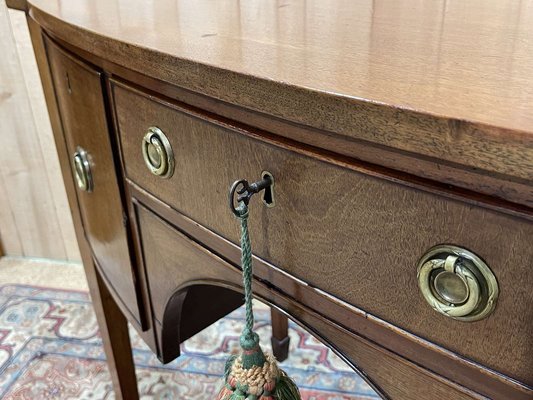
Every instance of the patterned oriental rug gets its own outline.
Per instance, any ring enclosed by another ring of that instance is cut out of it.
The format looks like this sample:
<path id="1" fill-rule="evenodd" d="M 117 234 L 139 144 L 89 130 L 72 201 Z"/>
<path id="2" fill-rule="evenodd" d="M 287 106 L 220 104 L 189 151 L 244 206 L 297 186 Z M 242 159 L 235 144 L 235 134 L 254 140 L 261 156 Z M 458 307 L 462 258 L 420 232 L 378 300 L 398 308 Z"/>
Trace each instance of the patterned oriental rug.
<path id="1" fill-rule="evenodd" d="M 114 395 L 95 316 L 87 293 L 21 285 L 0 285 L 0 398 L 8 400 L 61 399 L 113 399 Z M 244 309 L 239 309 L 229 315 L 182 344 L 182 356 L 170 364 L 162 365 L 131 328 L 131 335 L 141 399 L 212 399 L 217 390 L 227 354 L 238 351 L 238 337 L 244 322 Z M 301 388 L 302 398 L 308 400 L 365 400 L 379 398 L 369 386 L 342 361 L 329 350 L 299 326 L 290 323 L 291 346 L 289 359 L 282 363 L 283 368 L 292 376 Z M 266 306 L 258 305 L 256 315 L 258 333 L 265 339 L 264 348 L 269 348 L 270 332 L 270 312 Z"/>

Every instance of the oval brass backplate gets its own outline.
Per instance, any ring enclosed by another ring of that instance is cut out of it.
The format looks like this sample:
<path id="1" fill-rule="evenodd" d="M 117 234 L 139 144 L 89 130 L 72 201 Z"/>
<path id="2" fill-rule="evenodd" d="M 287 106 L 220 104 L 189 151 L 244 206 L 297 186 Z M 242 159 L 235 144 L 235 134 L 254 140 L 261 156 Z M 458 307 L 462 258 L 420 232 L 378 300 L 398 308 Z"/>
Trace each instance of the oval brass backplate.
<path id="1" fill-rule="evenodd" d="M 499 289 L 496 278 L 486 263 L 475 254 L 461 247 L 450 245 L 439 245 L 432 248 L 420 259 L 417 269 L 418 284 L 423 296 L 433 309 L 446 316 L 461 321 L 475 321 L 486 317 L 494 310 L 499 293 Z"/>
<path id="2" fill-rule="evenodd" d="M 144 136 L 142 142 L 142 153 L 145 164 L 152 174 L 165 178 L 169 178 L 173 175 L 174 169 L 174 155 L 169 141 L 165 134 L 157 127 L 150 127 Z"/>
<path id="3" fill-rule="evenodd" d="M 88 192 L 92 192 L 93 188 L 93 181 L 92 176 L 91 167 L 88 154 L 82 147 L 78 146 L 73 156 L 73 165 L 76 182 L 78 188 L 82 191 Z"/>

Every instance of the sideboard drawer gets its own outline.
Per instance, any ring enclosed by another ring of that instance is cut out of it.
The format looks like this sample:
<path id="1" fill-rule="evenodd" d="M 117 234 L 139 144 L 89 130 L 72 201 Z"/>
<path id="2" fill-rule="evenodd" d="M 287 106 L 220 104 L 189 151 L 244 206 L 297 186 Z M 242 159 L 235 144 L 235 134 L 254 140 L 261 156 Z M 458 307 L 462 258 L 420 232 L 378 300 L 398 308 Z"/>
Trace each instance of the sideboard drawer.
<path id="1" fill-rule="evenodd" d="M 236 275 L 238 281 L 241 275 L 237 269 L 227 264 L 171 226 L 135 200 L 134 205 L 139 233 L 142 243 L 142 251 L 149 287 L 158 346 L 158 356 L 162 362 L 169 362 L 179 355 L 179 344 L 242 305 L 244 301 L 242 293 L 215 284 L 230 276 L 234 280 Z M 207 295 L 203 290 L 208 283 L 210 287 Z"/>
<path id="2" fill-rule="evenodd" d="M 97 261 L 97 265 L 104 279 L 120 305 L 133 319 L 140 326 L 144 324 L 128 245 L 124 211 L 118 185 L 104 106 L 101 74 L 95 69 L 76 58 L 68 54 L 47 38 L 47 51 L 67 146 L 71 157 L 73 178 L 77 184 L 77 196 L 81 211 L 85 234 Z"/>
<path id="3" fill-rule="evenodd" d="M 252 200 L 250 226 L 254 253 L 308 283 L 366 311 L 498 371 L 533 385 L 531 357 L 533 320 L 533 299 L 529 292 L 533 284 L 533 274 L 528 273 L 533 263 L 533 223 L 361 173 L 346 164 L 325 162 L 309 153 L 304 154 L 254 138 L 247 128 L 159 99 L 117 82 L 112 82 L 116 118 L 127 177 L 178 211 L 233 242 L 239 242 L 239 228 L 227 206 L 228 187 L 235 179 L 257 180 L 263 170 L 269 171 L 275 178 L 275 208 L 262 207 L 258 196 Z M 453 244 L 471 250 L 485 260 L 496 276 L 500 289 L 500 297 L 495 311 L 486 319 L 468 323 L 452 320 L 433 311 L 421 295 L 417 281 L 417 262 L 428 250 L 437 244 Z M 141 150 L 144 136 L 150 127 L 156 127 L 166 134 L 173 153 L 174 173 L 168 178 L 157 177 L 146 167 Z"/>

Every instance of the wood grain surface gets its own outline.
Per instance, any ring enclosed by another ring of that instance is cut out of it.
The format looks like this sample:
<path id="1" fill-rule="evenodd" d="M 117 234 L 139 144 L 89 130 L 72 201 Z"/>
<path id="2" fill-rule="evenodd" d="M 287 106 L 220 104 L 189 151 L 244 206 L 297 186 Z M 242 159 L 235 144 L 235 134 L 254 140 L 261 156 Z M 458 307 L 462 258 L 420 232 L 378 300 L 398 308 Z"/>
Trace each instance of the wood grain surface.
<path id="1" fill-rule="evenodd" d="M 27 1 L 25 0 L 6 0 L 5 3 L 6 4 L 8 8 L 15 10 L 22 11 L 27 11 L 28 5 Z"/>
<path id="2" fill-rule="evenodd" d="M 396 325 L 501 372 L 529 383 L 533 382 L 530 352 L 532 345 L 531 328 L 533 299 L 529 292 L 533 277 L 528 271 L 533 263 L 533 254 L 529 241 L 533 231 L 533 225 L 527 221 L 408 188 L 351 171 L 348 164 L 341 167 L 307 157 L 242 135 L 245 131 L 218 126 L 187 115 L 177 108 L 153 101 L 155 97 L 142 95 L 116 85 L 114 93 L 119 131 L 127 176 L 177 210 L 234 242 L 238 242 L 238 230 L 227 207 L 228 184 L 239 178 L 258 179 L 262 170 L 269 170 L 277 178 L 275 190 L 276 208 L 266 210 L 256 198 L 252 203 L 252 211 L 255 215 L 250 224 L 256 254 L 307 282 Z M 473 323 L 453 321 L 434 312 L 420 294 L 415 276 L 418 259 L 432 246 L 444 243 L 455 244 L 472 250 L 484 259 L 496 274 L 502 292 L 497 309 L 488 319 Z M 145 131 L 149 126 L 157 126 L 167 134 L 174 150 L 176 171 L 170 180 L 158 179 L 149 173 L 142 159 L 140 144 Z"/>
<path id="3" fill-rule="evenodd" d="M 101 73 L 89 66 L 67 54 L 50 40 L 46 40 L 48 56 L 54 84 L 70 160 L 79 145 L 88 153 L 94 188 L 92 192 L 78 190 L 77 194 L 83 218 L 85 233 L 106 281 L 112 285 L 111 293 L 117 293 L 119 302 L 125 305 L 138 325 L 145 326 L 145 318 L 141 299 L 138 295 L 138 283 L 129 250 L 127 236 L 127 221 L 121 198 L 107 123 Z"/>
<path id="4" fill-rule="evenodd" d="M 270 289 L 263 283 L 256 281 L 253 286 L 256 295 L 287 311 L 297 322 L 306 324 L 314 334 L 338 351 L 356 368 L 360 368 L 385 395 L 395 399 L 479 399 L 483 397 L 421 368 L 324 319 L 312 311 Z M 155 290 L 153 296 L 157 309 L 164 308 L 176 290 L 198 285 L 227 285 L 235 290 L 241 291 L 242 279 L 241 272 L 192 241 L 141 207 L 139 211 L 139 222 L 147 257 L 147 269 L 151 274 Z M 166 347 L 174 347 L 173 343 L 179 335 L 179 322 L 171 318 L 176 313 L 168 313 L 167 319 L 162 320 L 162 329 L 171 329 L 175 334 L 163 340 L 162 344 L 164 353 Z M 198 314 L 199 310 L 192 305 L 191 309 L 186 308 L 181 312 Z M 206 294 L 211 298 L 218 298 L 220 302 L 225 301 L 223 297 Z"/>
<path id="5" fill-rule="evenodd" d="M 251 1 L 245 3 L 204 1 L 191 4 L 185 1 L 136 2 L 117 0 L 55 2 L 50 0 L 30 1 L 30 12 L 44 27 L 73 45 L 111 62 L 150 76 L 227 102 L 340 135 L 435 159 L 505 176 L 530 184 L 533 171 L 533 117 L 530 111 L 533 97 L 533 62 L 531 42 L 533 12 L 529 2 L 461 1 L 422 3 L 411 0 L 378 2 L 337 0 L 288 3 Z"/>

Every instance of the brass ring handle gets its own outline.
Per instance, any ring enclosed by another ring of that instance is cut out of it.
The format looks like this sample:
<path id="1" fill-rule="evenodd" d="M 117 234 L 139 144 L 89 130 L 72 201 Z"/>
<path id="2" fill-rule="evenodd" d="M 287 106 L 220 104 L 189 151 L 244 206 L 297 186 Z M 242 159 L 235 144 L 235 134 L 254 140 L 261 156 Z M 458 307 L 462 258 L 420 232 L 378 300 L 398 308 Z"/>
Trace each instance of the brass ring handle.
<path id="1" fill-rule="evenodd" d="M 455 319 L 465 321 L 474 321 L 486 317 L 494 309 L 499 292 L 496 279 L 489 267 L 475 254 L 456 246 L 445 246 L 441 245 L 433 248 L 419 261 L 417 272 L 418 284 L 423 296 L 433 309 L 442 314 Z"/>
<path id="2" fill-rule="evenodd" d="M 88 154 L 82 147 L 78 146 L 75 151 L 73 157 L 73 164 L 75 175 L 76 182 L 79 189 L 86 192 L 92 192 L 93 188 L 93 181 L 92 176 L 91 167 Z"/>
<path id="3" fill-rule="evenodd" d="M 158 127 L 150 127 L 144 136 L 142 142 L 142 150 L 143 158 L 147 167 L 152 174 L 165 178 L 170 178 L 174 171 L 174 155 L 169 141 L 165 134 Z"/>

